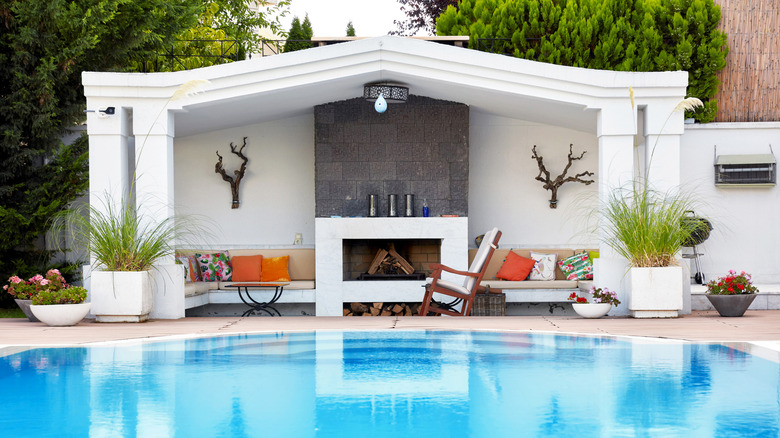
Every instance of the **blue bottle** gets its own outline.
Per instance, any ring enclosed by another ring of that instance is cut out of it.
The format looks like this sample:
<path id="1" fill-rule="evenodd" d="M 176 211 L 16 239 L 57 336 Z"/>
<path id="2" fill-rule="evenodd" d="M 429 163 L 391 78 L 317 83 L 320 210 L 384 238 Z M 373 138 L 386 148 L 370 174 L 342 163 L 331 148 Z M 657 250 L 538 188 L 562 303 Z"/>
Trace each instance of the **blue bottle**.
<path id="1" fill-rule="evenodd" d="M 424 199 L 423 203 L 423 207 L 422 209 L 423 213 L 423 217 L 429 217 L 429 208 L 427 203 L 427 199 Z"/>

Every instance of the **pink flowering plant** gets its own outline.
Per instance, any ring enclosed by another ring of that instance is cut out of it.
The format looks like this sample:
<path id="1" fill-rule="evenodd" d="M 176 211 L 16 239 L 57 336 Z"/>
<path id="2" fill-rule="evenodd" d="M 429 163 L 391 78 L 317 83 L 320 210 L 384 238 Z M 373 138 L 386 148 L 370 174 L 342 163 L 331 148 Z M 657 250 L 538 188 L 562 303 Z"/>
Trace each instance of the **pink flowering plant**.
<path id="1" fill-rule="evenodd" d="M 608 303 L 616 306 L 620 304 L 620 303 L 615 292 L 611 291 L 607 288 L 596 288 L 595 286 L 591 286 L 589 293 L 592 297 L 590 299 L 580 296 L 574 291 L 568 298 L 568 300 L 583 304 L 588 303 Z"/>
<path id="2" fill-rule="evenodd" d="M 66 282 L 58 269 L 52 269 L 47 272 L 45 277 L 39 274 L 32 277 L 26 281 L 15 275 L 8 279 L 8 284 L 2 288 L 17 299 L 29 300 L 38 293 L 45 292 L 54 292 L 71 287 Z"/>
<path id="3" fill-rule="evenodd" d="M 753 294 L 758 292 L 758 290 L 752 283 L 752 276 L 744 271 L 738 273 L 734 270 L 730 270 L 726 276 L 710 281 L 707 285 L 708 294 L 717 295 Z"/>

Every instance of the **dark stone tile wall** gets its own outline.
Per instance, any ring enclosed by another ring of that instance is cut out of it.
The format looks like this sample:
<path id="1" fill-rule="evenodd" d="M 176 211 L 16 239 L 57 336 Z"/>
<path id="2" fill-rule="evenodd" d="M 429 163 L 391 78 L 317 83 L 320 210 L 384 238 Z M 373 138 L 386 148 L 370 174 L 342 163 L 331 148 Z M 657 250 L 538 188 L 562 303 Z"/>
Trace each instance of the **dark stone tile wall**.
<path id="1" fill-rule="evenodd" d="M 388 194 L 398 194 L 397 215 L 403 216 L 405 208 L 405 194 L 415 194 L 414 216 L 422 216 L 423 200 L 427 200 L 431 217 L 446 214 L 468 216 L 469 107 L 464 104 L 411 95 L 405 104 L 390 104 L 384 115 L 374 111 L 372 103 L 361 98 L 315 106 L 315 143 L 316 217 L 345 216 L 368 216 L 368 196 L 373 193 L 380 197 L 378 216 L 388 216 Z"/>

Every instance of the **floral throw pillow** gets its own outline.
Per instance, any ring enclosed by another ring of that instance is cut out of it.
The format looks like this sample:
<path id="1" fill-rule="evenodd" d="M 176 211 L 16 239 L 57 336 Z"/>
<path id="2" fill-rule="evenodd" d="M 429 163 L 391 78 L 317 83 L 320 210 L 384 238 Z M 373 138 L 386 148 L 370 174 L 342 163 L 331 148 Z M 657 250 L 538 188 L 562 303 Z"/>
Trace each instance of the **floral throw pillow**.
<path id="1" fill-rule="evenodd" d="M 232 269 L 229 260 L 229 256 L 226 252 L 224 253 L 200 254 L 196 254 L 196 256 L 200 269 L 202 281 L 210 282 L 219 281 L 230 281 L 232 277 Z"/>
<path id="2" fill-rule="evenodd" d="M 551 281 L 555 279 L 555 271 L 557 254 L 546 254 L 531 252 L 531 258 L 535 260 L 535 264 L 529 275 L 528 279 L 532 280 Z"/>
<path id="3" fill-rule="evenodd" d="M 558 262 L 560 268 L 567 280 L 593 280 L 593 265 L 588 253 L 584 252 L 572 256 Z"/>

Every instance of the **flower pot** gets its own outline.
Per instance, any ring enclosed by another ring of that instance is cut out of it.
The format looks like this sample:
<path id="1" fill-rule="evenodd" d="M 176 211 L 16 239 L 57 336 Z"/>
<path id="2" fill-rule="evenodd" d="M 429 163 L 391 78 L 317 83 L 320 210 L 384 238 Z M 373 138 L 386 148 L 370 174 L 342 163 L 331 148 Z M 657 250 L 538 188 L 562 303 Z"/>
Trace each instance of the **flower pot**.
<path id="1" fill-rule="evenodd" d="M 630 291 L 628 307 L 631 312 L 631 316 L 637 318 L 664 318 L 677 317 L 680 310 L 683 306 L 683 291 L 682 268 L 678 265 L 668 267 L 631 268 L 629 272 L 630 278 Z"/>
<path id="2" fill-rule="evenodd" d="M 742 316 L 757 296 L 756 294 L 715 295 L 706 294 L 706 297 L 722 317 L 738 317 Z"/>
<path id="3" fill-rule="evenodd" d="M 96 271 L 91 274 L 91 283 L 90 296 L 92 304 L 92 311 L 98 322 L 142 322 L 148 320 L 148 316 L 152 309 L 153 303 L 153 287 L 150 273 L 146 271 Z"/>
<path id="4" fill-rule="evenodd" d="M 30 322 L 41 322 L 35 316 L 30 309 L 31 300 L 13 299 L 16 303 L 23 312 Z"/>
<path id="5" fill-rule="evenodd" d="M 65 304 L 43 305 L 30 305 L 30 309 L 35 316 L 42 322 L 50 326 L 71 326 L 77 324 L 86 316 L 89 311 L 91 303 L 85 302 L 78 304 Z"/>
<path id="6" fill-rule="evenodd" d="M 595 318 L 600 318 L 606 315 L 612 308 L 612 304 L 608 303 L 573 303 L 572 306 L 575 312 L 582 317 L 590 319 Z"/>

